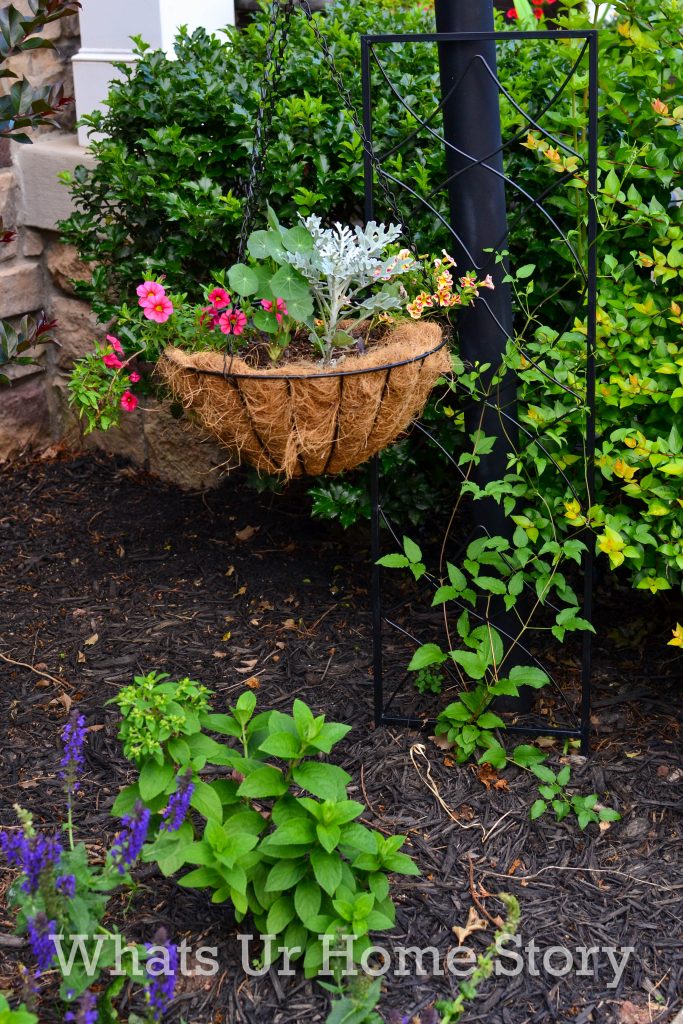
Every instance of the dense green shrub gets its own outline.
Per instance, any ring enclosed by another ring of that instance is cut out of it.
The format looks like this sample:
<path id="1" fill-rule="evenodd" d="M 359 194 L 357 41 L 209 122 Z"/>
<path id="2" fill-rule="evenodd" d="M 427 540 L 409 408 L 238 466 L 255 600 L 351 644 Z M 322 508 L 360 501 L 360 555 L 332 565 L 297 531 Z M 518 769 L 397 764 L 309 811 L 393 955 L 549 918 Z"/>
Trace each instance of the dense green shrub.
<path id="1" fill-rule="evenodd" d="M 85 119 L 88 125 L 109 135 L 91 146 L 100 163 L 92 172 L 77 171 L 72 189 L 80 210 L 65 223 L 64 236 L 101 267 L 91 294 L 99 308 L 105 297 L 120 301 L 143 276 L 143 269 L 178 278 L 182 269 L 184 288 L 205 281 L 213 270 L 232 261 L 241 222 L 244 188 L 250 164 L 269 17 L 267 4 L 244 30 L 226 29 L 226 39 L 212 38 L 200 29 L 191 37 L 181 32 L 176 44 L 176 61 L 138 41 L 139 62 L 134 68 L 122 65 L 123 81 L 112 83 L 107 111 Z M 316 213 L 349 221 L 363 216 L 362 145 L 304 15 L 292 17 L 288 44 L 274 96 L 273 134 L 261 183 L 263 193 L 286 223 L 315 206 Z M 321 22 L 336 63 L 360 111 L 359 32 L 428 29 L 429 17 L 414 4 L 385 0 L 368 5 L 341 0 Z M 411 73 L 426 84 L 432 76 L 413 55 Z"/>
<path id="2" fill-rule="evenodd" d="M 588 519 L 613 567 L 626 564 L 637 587 L 654 591 L 679 585 L 683 572 L 683 443 L 675 423 L 683 403 L 683 359 L 680 346 L 683 250 L 680 178 L 682 165 L 680 99 L 682 0 L 619 0 L 613 19 L 600 24 L 600 96 L 598 433 L 599 475 L 596 506 L 588 514 L 540 449 L 539 441 L 584 494 L 582 460 L 585 312 L 576 300 L 578 278 L 565 249 L 533 210 L 523 210 L 514 193 L 510 195 L 512 266 L 526 275 L 516 280 L 518 337 L 509 358 L 520 374 L 520 419 L 529 436 L 516 471 L 489 493 L 518 496 L 517 513 L 528 517 L 527 543 L 553 543 L 557 531 L 572 533 Z M 247 30 L 218 43 L 201 33 L 179 39 L 177 62 L 146 50 L 136 68 L 112 88 L 109 111 L 91 122 L 111 137 L 94 144 L 100 163 L 92 173 L 79 172 L 73 189 L 80 208 L 64 229 L 84 257 L 101 261 L 91 293 L 102 312 L 149 267 L 173 277 L 183 268 L 183 281 L 205 277 L 235 250 L 268 20 L 265 9 Z M 287 217 L 312 205 L 323 215 L 360 216 L 362 191 L 361 144 L 304 18 L 294 19 L 278 90 L 273 139 L 263 177 L 263 190 Z M 570 180 L 547 202 L 581 255 L 585 255 L 585 172 L 539 133 L 522 132 L 508 159 L 507 170 L 537 195 L 566 170 Z M 338 0 L 321 23 L 355 102 L 360 99 L 358 32 L 432 28 L 431 14 L 413 5 L 384 0 L 371 6 Z M 502 45 L 499 70 L 521 106 L 536 116 L 561 82 L 577 53 L 577 44 L 542 41 Z M 409 46 L 390 53 L 392 79 L 422 112 L 433 109 L 438 89 L 434 52 Z M 585 154 L 586 71 L 582 68 L 556 109 L 542 120 L 543 129 Z M 437 183 L 443 170 L 442 152 L 427 136 L 419 136 L 392 165 L 424 195 Z M 321 514 L 338 514 L 347 522 L 366 511 L 362 485 L 350 480 L 316 486 L 316 507 Z M 389 458 L 407 467 L 425 505 L 434 486 L 434 453 L 403 448 Z M 377 89 L 376 133 L 393 143 L 414 127 L 385 91 Z M 455 401 L 442 403 L 429 414 L 449 451 L 463 441 L 462 420 Z M 433 250 L 441 241 L 429 220 L 411 217 L 412 231 Z M 519 111 L 505 102 L 502 111 L 506 136 L 525 126 Z M 583 28 L 591 25 L 580 4 L 559 17 L 565 27 Z"/>

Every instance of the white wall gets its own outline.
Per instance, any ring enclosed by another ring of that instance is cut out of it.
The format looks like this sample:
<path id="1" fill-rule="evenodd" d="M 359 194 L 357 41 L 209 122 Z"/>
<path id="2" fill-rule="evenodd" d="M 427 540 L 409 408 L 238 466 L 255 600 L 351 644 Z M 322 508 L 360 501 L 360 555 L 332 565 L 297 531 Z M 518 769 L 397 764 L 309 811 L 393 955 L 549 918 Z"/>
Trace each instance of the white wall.
<path id="1" fill-rule="evenodd" d="M 172 57 L 174 39 L 179 27 L 185 24 L 191 30 L 201 26 L 212 32 L 234 22 L 234 0 L 154 0 L 116 0 L 115 4 L 107 0 L 82 0 L 82 8 L 79 16 L 81 29 L 81 49 L 73 58 L 74 83 L 77 114 L 79 118 L 101 108 L 108 91 L 108 83 L 119 75 L 112 63 L 118 61 L 133 63 L 131 36 L 139 35 L 154 48 L 162 48 Z M 79 144 L 84 147 L 88 141 L 87 129 L 79 127 Z"/>

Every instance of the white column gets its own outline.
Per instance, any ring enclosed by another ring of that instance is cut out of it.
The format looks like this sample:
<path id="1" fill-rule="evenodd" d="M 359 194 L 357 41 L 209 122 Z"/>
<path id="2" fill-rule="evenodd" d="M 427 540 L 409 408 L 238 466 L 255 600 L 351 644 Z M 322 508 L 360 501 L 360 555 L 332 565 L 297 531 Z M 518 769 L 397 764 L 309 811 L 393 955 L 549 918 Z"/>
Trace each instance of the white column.
<path id="1" fill-rule="evenodd" d="M 108 92 L 108 82 L 120 76 L 112 62 L 134 63 L 130 36 L 139 35 L 155 49 L 163 49 L 169 56 L 173 56 L 173 41 L 180 25 L 187 25 L 190 31 L 202 26 L 211 33 L 234 22 L 234 0 L 192 0 L 191 4 L 184 0 L 117 0 L 116 4 L 102 0 L 83 0 L 80 14 L 81 50 L 72 58 L 77 116 L 80 117 L 102 107 Z M 84 147 L 88 141 L 86 128 L 79 128 L 79 144 Z"/>

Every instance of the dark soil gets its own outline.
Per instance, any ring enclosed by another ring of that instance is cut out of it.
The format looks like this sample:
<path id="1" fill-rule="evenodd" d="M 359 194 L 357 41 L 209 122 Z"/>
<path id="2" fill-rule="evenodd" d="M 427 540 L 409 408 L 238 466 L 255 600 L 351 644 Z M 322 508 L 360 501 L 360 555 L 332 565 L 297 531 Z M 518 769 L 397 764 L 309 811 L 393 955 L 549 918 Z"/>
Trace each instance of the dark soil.
<path id="1" fill-rule="evenodd" d="M 87 455 L 35 463 L 1 471 L 0 578 L 2 685 L 0 692 L 1 824 L 14 825 L 13 802 L 31 809 L 38 824 L 53 830 L 62 820 L 58 736 L 72 703 L 88 716 L 87 769 L 75 816 L 79 832 L 97 853 L 116 829 L 108 813 L 116 791 L 133 777 L 119 750 L 115 709 L 105 704 L 134 673 L 158 670 L 199 679 L 215 691 L 215 707 L 223 709 L 250 679 L 262 707 L 288 709 L 297 694 L 317 711 L 355 726 L 339 749 L 340 761 L 354 777 L 354 796 L 367 804 L 366 820 L 385 833 L 404 832 L 423 875 L 394 881 L 398 928 L 376 941 L 388 948 L 437 945 L 442 954 L 457 943 L 452 927 L 464 926 L 471 908 L 495 918 L 504 910 L 495 893 L 511 892 L 520 900 L 522 944 L 634 948 L 617 987 L 604 952 L 596 974 L 553 977 L 543 967 L 485 981 L 462 1020 L 489 1024 L 556 1021 L 637 1023 L 673 1020 L 683 1001 L 683 887 L 680 651 L 665 645 L 677 610 L 633 599 L 627 590 L 600 595 L 595 673 L 593 756 L 570 755 L 576 787 L 619 809 L 624 817 L 608 829 L 579 831 L 574 821 L 528 820 L 536 789 L 527 774 L 511 772 L 501 781 L 470 766 L 460 766 L 420 734 L 373 728 L 368 554 L 365 528 L 346 533 L 309 519 L 305 491 L 297 487 L 278 497 L 247 490 L 239 474 L 208 495 L 186 495 L 111 461 Z M 214 978 L 184 978 L 173 1018 L 199 1023 L 308 1024 L 326 1019 L 327 995 L 315 984 L 295 977 L 247 977 L 239 964 L 238 928 L 229 910 L 146 869 L 130 907 L 115 897 L 112 917 L 134 941 L 148 941 L 161 923 L 178 942 L 219 947 L 221 967 Z M 382 1013 L 394 1007 L 409 1015 L 457 990 L 456 978 L 387 974 Z M 0 912 L 0 990 L 20 992 L 18 963 L 30 960 L 30 950 L 10 946 L 14 920 L 4 904 Z M 40 1019 L 48 1024 L 63 1020 L 51 973 L 45 977 Z M 569 679 L 576 675 L 574 648 L 557 648 L 550 656 Z M 464 940 L 478 953 L 492 940 L 493 924 Z M 558 741 L 548 748 L 555 768 L 564 757 Z M 0 868 L 0 893 L 6 893 L 11 872 Z M 442 802 L 425 784 L 428 768 Z"/>

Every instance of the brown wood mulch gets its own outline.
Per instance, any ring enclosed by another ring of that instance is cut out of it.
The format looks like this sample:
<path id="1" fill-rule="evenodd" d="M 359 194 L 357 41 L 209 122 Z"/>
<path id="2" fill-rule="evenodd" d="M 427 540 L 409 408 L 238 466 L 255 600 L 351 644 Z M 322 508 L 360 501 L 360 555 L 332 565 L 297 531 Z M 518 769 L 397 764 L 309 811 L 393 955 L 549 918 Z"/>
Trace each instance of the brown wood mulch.
<path id="1" fill-rule="evenodd" d="M 593 826 L 583 833 L 570 821 L 528 820 L 535 785 L 524 773 L 508 772 L 503 783 L 470 766 L 462 767 L 418 734 L 372 727 L 366 528 L 347 531 L 310 520 L 305 492 L 298 486 L 277 497 L 248 490 L 238 474 L 209 495 L 186 495 L 104 457 L 65 455 L 0 471 L 0 582 L 2 681 L 0 688 L 0 807 L 2 824 L 14 824 L 12 804 L 19 801 L 48 829 L 60 824 L 59 734 L 72 703 L 88 717 L 87 771 L 76 815 L 79 834 L 97 850 L 116 829 L 108 811 L 117 789 L 132 778 L 117 746 L 115 709 L 104 705 L 134 673 L 155 669 L 199 679 L 214 690 L 217 708 L 231 702 L 249 679 L 263 708 L 288 708 L 296 694 L 330 717 L 355 726 L 338 751 L 374 828 L 405 834 L 423 875 L 394 882 L 398 928 L 376 941 L 387 947 L 458 945 L 452 928 L 464 925 L 472 907 L 495 918 L 503 910 L 494 893 L 511 892 L 521 901 L 521 942 L 540 945 L 636 947 L 616 988 L 606 955 L 600 953 L 596 975 L 555 977 L 542 970 L 486 980 L 463 1020 L 503 1024 L 672 1021 L 683 1003 L 683 890 L 681 718 L 681 652 L 665 645 L 676 609 L 633 602 L 627 591 L 602 595 L 598 614 L 593 753 L 587 761 L 571 753 L 576 785 L 622 811 L 623 819 L 602 832 Z M 185 978 L 172 1017 L 193 1023 L 308 1024 L 325 1020 L 327 997 L 317 985 L 296 976 L 247 978 L 239 966 L 238 929 L 227 906 L 211 905 L 206 894 L 183 890 L 146 869 L 130 906 L 114 898 L 113 918 L 132 940 L 145 941 L 163 923 L 177 942 L 219 947 L 220 971 L 212 978 Z M 387 975 L 382 1013 L 394 1008 L 409 1015 L 456 990 L 456 978 Z M 0 990 L 18 992 L 18 964 L 28 950 L 9 945 L 13 922 L 4 900 L 0 906 Z M 48 974 L 40 1019 L 49 1023 L 63 1019 Z M 465 940 L 478 953 L 491 941 L 492 924 Z M 0 897 L 6 892 L 11 872 L 0 867 Z M 562 744 L 549 747 L 552 765 L 560 764 Z M 425 784 L 428 769 L 442 800 L 438 801 Z M 573 660 L 572 648 L 558 649 L 556 657 Z"/>

